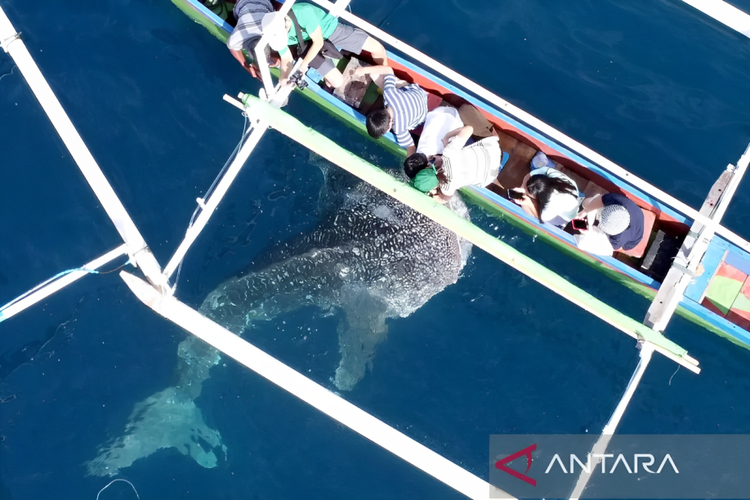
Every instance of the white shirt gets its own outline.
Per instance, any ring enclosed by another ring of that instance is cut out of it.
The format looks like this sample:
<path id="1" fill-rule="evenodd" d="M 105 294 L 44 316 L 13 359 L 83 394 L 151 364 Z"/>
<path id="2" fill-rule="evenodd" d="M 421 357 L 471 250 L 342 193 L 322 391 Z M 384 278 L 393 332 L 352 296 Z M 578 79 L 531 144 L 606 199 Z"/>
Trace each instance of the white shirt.
<path id="1" fill-rule="evenodd" d="M 458 110 L 452 107 L 444 106 L 440 106 L 427 114 L 423 130 L 418 143 L 417 152 L 422 153 L 429 157 L 442 153 L 444 148 L 443 139 L 448 133 L 464 126 L 459 116 Z"/>
<path id="2" fill-rule="evenodd" d="M 579 207 L 578 189 L 575 182 L 569 177 L 563 173 L 555 169 L 547 167 L 531 170 L 530 175 L 545 175 L 551 178 L 557 178 L 571 185 L 572 192 L 562 193 L 556 191 L 552 193 L 546 206 L 540 215 L 540 219 L 544 222 L 548 222 L 558 216 L 568 221 L 572 219 L 577 215 Z"/>
<path id="3" fill-rule="evenodd" d="M 498 174 L 502 157 L 502 152 L 497 137 L 491 136 L 459 150 L 455 140 L 449 143 L 443 152 L 443 171 L 447 179 L 447 182 L 440 182 L 440 191 L 447 196 L 451 196 L 459 189 L 466 186 L 484 187 L 493 182 Z"/>

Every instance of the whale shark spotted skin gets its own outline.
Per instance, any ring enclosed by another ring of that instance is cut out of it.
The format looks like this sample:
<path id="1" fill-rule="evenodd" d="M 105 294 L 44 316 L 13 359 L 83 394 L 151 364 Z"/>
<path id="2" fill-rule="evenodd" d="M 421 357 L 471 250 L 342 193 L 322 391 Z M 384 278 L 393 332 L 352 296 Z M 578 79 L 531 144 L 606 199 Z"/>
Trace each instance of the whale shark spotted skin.
<path id="1" fill-rule="evenodd" d="M 205 298 L 200 308 L 201 313 L 238 335 L 258 324 L 306 306 L 341 310 L 341 319 L 337 330 L 341 358 L 332 383 L 340 390 L 351 390 L 371 366 L 376 346 L 386 338 L 387 330 L 386 319 L 407 316 L 423 305 L 434 295 L 457 281 L 471 250 L 470 244 L 445 228 L 365 183 L 352 181 L 351 177 L 313 157 L 324 173 L 325 181 L 318 200 L 322 223 L 314 231 L 270 249 L 262 267 L 223 282 Z M 125 435 L 101 447 L 97 458 L 88 463 L 88 473 L 95 475 L 113 475 L 136 460 L 163 448 L 173 447 L 208 468 L 217 466 L 218 455 L 227 453 L 219 432 L 207 426 L 194 402 L 211 370 L 220 361 L 220 353 L 191 334 L 178 347 L 179 383 L 136 404 L 125 430 Z M 468 219 L 468 209 L 458 196 L 453 196 L 449 206 L 455 212 Z"/>

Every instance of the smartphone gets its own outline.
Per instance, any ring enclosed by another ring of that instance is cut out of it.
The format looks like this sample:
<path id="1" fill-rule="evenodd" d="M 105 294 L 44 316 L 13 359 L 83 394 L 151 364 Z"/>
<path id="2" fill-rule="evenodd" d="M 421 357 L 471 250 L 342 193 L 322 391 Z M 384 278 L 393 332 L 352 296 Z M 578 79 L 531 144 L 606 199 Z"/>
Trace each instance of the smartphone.
<path id="1" fill-rule="evenodd" d="M 573 219 L 572 221 L 572 225 L 573 229 L 580 230 L 584 230 L 588 229 L 588 221 L 585 219 Z"/>
<path id="2" fill-rule="evenodd" d="M 509 198 L 511 199 L 518 200 L 522 199 L 525 195 L 523 192 L 518 191 L 514 189 L 508 189 L 507 192 Z"/>

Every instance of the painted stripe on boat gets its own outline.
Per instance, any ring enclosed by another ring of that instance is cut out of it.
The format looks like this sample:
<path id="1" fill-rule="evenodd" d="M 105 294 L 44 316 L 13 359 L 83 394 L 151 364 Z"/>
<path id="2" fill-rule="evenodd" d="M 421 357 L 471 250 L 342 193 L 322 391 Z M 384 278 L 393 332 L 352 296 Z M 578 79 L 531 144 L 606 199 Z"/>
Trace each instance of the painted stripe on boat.
<path id="1" fill-rule="evenodd" d="M 694 281 L 688 286 L 683 296 L 697 302 L 701 302 L 710 281 L 716 273 L 718 267 L 727 251 L 729 245 L 725 240 L 715 237 L 712 240 L 707 249 L 702 261 L 704 272 L 701 276 L 696 277 Z"/>
<path id="2" fill-rule="evenodd" d="M 216 26 L 225 30 L 226 32 L 231 34 L 234 28 L 229 24 L 214 13 L 198 1 L 196 0 L 183 0 L 186 2 L 194 9 L 200 13 L 204 17 L 212 22 Z"/>

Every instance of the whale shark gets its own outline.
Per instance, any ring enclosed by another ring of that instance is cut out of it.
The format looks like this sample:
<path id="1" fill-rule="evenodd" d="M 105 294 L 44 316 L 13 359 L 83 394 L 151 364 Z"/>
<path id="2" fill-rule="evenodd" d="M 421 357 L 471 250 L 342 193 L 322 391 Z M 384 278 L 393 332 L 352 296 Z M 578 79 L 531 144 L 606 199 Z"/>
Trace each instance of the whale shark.
<path id="1" fill-rule="evenodd" d="M 456 283 L 471 251 L 470 243 L 426 217 L 311 153 L 311 162 L 321 168 L 325 179 L 318 198 L 319 227 L 310 232 L 275 245 L 254 260 L 259 263 L 238 276 L 229 278 L 208 294 L 199 309 L 202 314 L 238 335 L 262 328 L 262 323 L 304 307 L 312 306 L 341 314 L 337 330 L 340 360 L 331 381 L 337 390 L 351 391 L 371 368 L 377 345 L 385 340 L 388 331 L 386 319 L 409 316 L 447 286 Z M 137 460 L 165 448 L 174 448 L 206 468 L 215 467 L 227 450 L 218 431 L 207 426 L 194 400 L 200 395 L 203 383 L 221 359 L 220 352 L 190 334 L 178 347 L 178 383 L 135 404 L 122 436 L 99 447 L 98 456 L 87 464 L 88 474 L 101 476 L 114 475 Z M 469 218 L 468 209 L 459 196 L 453 196 L 448 207 L 464 218 Z"/>

